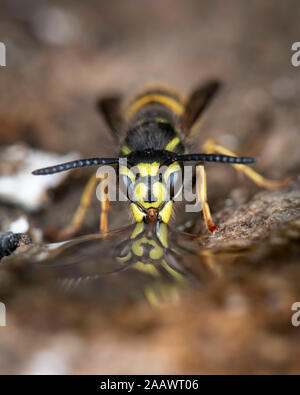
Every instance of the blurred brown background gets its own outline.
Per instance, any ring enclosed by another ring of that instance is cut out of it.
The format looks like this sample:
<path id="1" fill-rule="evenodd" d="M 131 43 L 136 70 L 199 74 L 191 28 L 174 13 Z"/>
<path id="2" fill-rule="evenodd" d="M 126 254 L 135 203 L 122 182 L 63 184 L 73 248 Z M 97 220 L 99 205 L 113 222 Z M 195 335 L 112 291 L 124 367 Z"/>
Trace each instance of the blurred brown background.
<path id="1" fill-rule="evenodd" d="M 216 137 L 231 149 L 260 158 L 256 169 L 271 178 L 281 178 L 288 174 L 298 174 L 300 167 L 299 153 L 300 139 L 299 127 L 300 69 L 291 65 L 292 43 L 300 40 L 300 5 L 298 0 L 230 0 L 226 1 L 170 0 L 84 1 L 0 0 L 0 40 L 7 46 L 7 67 L 0 67 L 0 145 L 22 142 L 34 147 L 63 154 L 72 151 L 78 151 L 84 156 L 104 156 L 118 152 L 101 117 L 97 114 L 95 103 L 100 96 L 119 92 L 126 94 L 148 82 L 162 81 L 188 92 L 196 85 L 210 78 L 220 78 L 224 83 L 224 88 L 209 110 L 194 148 L 199 150 L 206 137 Z M 0 357 L 0 371 L 37 372 L 39 358 L 65 358 L 61 371 L 100 373 L 223 373 L 228 372 L 299 373 L 299 329 L 289 327 L 290 306 L 299 295 L 299 290 L 287 273 L 284 281 L 280 272 L 274 278 L 268 271 L 260 277 L 251 277 L 248 283 L 235 279 L 233 285 L 217 281 L 200 293 L 196 293 L 176 307 L 170 306 L 157 312 L 143 304 L 126 307 L 125 311 L 109 312 L 103 322 L 97 315 L 102 315 L 94 307 L 87 313 L 89 340 L 78 329 L 83 323 L 69 307 L 70 322 L 64 322 L 65 310 L 57 313 L 54 307 L 57 301 L 48 302 L 53 313 L 60 317 L 50 330 L 44 322 L 48 316 L 41 313 L 45 306 L 36 305 L 26 312 L 36 318 L 24 319 L 30 329 L 20 328 L 17 324 L 9 333 L 0 328 L 0 343 L 5 350 Z M 75 209 L 88 172 L 71 176 L 72 183 L 52 195 L 53 200 L 48 208 L 32 216 L 31 221 L 37 226 L 62 226 Z M 209 168 L 209 193 L 214 213 L 224 207 L 224 201 L 240 180 L 230 168 Z M 228 307 L 227 291 L 246 297 L 248 309 L 240 314 Z M 258 189 L 242 177 L 243 189 L 236 192 L 246 200 Z M 90 214 L 84 231 L 96 231 L 98 218 L 95 212 Z M 21 214 L 20 209 L 1 205 L 1 216 Z M 112 228 L 124 224 L 122 216 L 112 215 Z M 12 342 L 28 343 L 25 351 L 16 351 Z M 266 308 L 274 299 L 277 303 L 278 311 Z M 46 355 L 34 354 L 44 347 Z M 28 300 L 37 298 L 30 290 Z M 73 363 L 76 358 L 82 358 L 81 363 Z"/>

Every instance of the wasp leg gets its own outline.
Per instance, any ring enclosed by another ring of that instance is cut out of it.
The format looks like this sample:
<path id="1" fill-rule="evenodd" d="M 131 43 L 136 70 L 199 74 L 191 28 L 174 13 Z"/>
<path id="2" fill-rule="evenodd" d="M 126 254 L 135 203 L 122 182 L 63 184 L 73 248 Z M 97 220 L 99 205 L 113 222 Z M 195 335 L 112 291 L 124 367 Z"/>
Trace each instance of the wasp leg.
<path id="1" fill-rule="evenodd" d="M 105 233 L 108 231 L 108 213 L 110 206 L 110 201 L 107 197 L 104 201 L 104 199 L 101 199 L 101 205 L 100 224 L 100 232 Z M 107 193 L 107 187 L 106 187 L 104 192 Z"/>
<path id="2" fill-rule="evenodd" d="M 207 202 L 207 192 L 206 173 L 204 167 L 205 166 L 200 165 L 196 167 L 196 171 L 197 177 L 200 177 L 200 184 L 198 181 L 197 186 L 197 197 L 202 204 L 202 208 L 203 212 L 204 220 L 206 227 L 210 232 L 214 232 L 217 228 L 212 219 L 209 206 Z"/>
<path id="3" fill-rule="evenodd" d="M 87 210 L 91 204 L 93 191 L 94 191 L 96 186 L 99 180 L 94 174 L 89 180 L 86 185 L 82 194 L 79 206 L 73 216 L 71 223 L 65 228 L 59 231 L 55 231 L 55 232 L 51 230 L 51 236 L 57 240 L 63 240 L 69 238 L 74 235 L 79 231 L 81 227 Z"/>
<path id="4" fill-rule="evenodd" d="M 262 176 L 247 165 L 232 164 L 237 170 L 242 172 L 248 177 L 256 184 L 262 187 L 270 189 L 282 187 L 292 180 L 293 177 L 289 176 L 284 179 L 285 180 L 280 181 L 270 180 Z M 237 156 L 235 153 L 224 147 L 220 145 L 212 139 L 208 139 L 204 144 L 203 147 L 206 153 L 216 153 L 233 156 Z"/>

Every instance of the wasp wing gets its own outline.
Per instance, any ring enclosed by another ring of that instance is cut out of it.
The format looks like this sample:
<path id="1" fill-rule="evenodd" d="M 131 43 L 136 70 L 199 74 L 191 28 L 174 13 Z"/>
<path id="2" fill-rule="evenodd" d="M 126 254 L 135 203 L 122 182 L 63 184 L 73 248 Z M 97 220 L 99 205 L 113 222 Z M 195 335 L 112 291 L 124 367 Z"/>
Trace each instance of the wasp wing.
<path id="1" fill-rule="evenodd" d="M 179 126 L 183 133 L 186 137 L 190 136 L 197 126 L 202 114 L 218 91 L 221 85 L 220 81 L 216 80 L 212 80 L 193 91 L 188 100 L 185 106 L 185 110 L 179 120 Z"/>
<path id="2" fill-rule="evenodd" d="M 110 129 L 112 135 L 116 142 L 120 142 L 121 135 L 124 129 L 124 124 L 125 124 L 121 109 L 121 104 L 122 100 L 120 96 L 109 96 L 111 97 L 106 97 L 99 99 L 97 103 L 97 107 L 100 113 L 101 113 Z"/>

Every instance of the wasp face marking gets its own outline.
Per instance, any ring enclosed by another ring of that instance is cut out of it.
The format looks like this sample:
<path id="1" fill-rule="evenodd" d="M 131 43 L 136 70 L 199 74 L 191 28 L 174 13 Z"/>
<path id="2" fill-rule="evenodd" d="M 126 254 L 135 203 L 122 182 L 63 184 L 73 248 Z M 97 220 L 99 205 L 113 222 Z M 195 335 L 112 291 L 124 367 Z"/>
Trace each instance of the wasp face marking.
<path id="1" fill-rule="evenodd" d="M 160 221 L 160 211 L 169 200 L 170 198 L 166 187 L 162 181 L 160 175 L 153 175 L 141 176 L 139 172 L 136 176 L 135 182 L 130 187 L 129 197 L 132 202 L 133 213 L 137 222 L 144 220 L 146 223 Z M 149 173 L 151 174 L 155 173 L 155 169 L 149 167 Z"/>
<path id="2" fill-rule="evenodd" d="M 177 163 L 173 163 L 168 166 L 162 166 L 156 162 L 150 163 L 140 163 L 133 168 L 125 168 L 122 170 L 122 174 L 127 177 L 128 186 L 127 195 L 132 203 L 131 205 L 135 219 L 138 222 L 144 221 L 148 223 L 162 222 L 166 223 L 169 221 L 172 211 L 172 200 L 174 197 L 175 183 L 179 178 L 179 172 L 181 172 L 181 166 Z"/>

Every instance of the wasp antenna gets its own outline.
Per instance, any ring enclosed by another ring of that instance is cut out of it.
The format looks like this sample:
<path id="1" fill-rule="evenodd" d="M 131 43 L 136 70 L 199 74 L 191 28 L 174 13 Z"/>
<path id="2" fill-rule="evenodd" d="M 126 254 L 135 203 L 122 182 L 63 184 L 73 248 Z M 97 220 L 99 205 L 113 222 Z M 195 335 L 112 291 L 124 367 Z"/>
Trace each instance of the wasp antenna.
<path id="1" fill-rule="evenodd" d="M 233 164 L 249 164 L 257 162 L 257 159 L 253 157 L 240 157 L 224 155 L 212 154 L 207 154 L 201 153 L 199 154 L 190 154 L 175 156 L 177 157 L 172 158 L 172 162 L 175 161 L 186 161 L 207 162 L 217 162 Z"/>
<path id="2" fill-rule="evenodd" d="M 119 158 L 91 158 L 89 159 L 82 159 L 68 162 L 48 167 L 35 170 L 31 173 L 34 175 L 48 175 L 57 173 L 73 169 L 98 165 L 102 165 L 115 164 L 119 162 Z"/>

